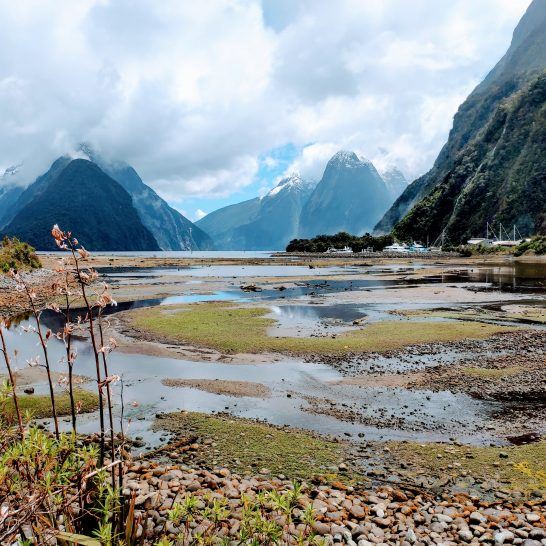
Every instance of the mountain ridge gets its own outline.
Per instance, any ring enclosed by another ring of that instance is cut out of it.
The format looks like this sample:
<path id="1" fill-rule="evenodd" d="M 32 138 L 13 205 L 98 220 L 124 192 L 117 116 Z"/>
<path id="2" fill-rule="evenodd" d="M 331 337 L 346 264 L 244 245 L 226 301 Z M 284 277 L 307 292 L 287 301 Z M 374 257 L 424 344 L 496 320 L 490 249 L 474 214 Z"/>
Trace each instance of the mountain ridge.
<path id="1" fill-rule="evenodd" d="M 308 238 L 321 234 L 331 234 L 344 231 L 358 235 L 371 230 L 391 202 L 387 187 L 377 170 L 369 160 L 360 158 L 353 152 L 341 150 L 328 161 L 322 177 L 302 211 L 300 223 L 300 237 Z"/>
<path id="2" fill-rule="evenodd" d="M 101 169 L 125 188 L 133 198 L 133 202 L 144 225 L 151 231 L 162 250 L 172 251 L 185 250 L 210 250 L 214 248 L 214 243 L 206 233 L 161 198 L 152 188 L 145 184 L 134 168 L 122 161 L 107 161 L 102 158 L 88 145 L 82 144 L 79 149 L 92 161 L 98 165 Z"/>
<path id="3" fill-rule="evenodd" d="M 153 236 L 160 250 L 211 250 L 215 245 L 208 235 L 177 211 L 171 207 L 151 188 L 144 183 L 134 168 L 122 161 L 106 161 L 97 154 L 87 145 L 81 145 L 76 158 L 67 154 L 56 159 L 47 172 L 41 175 L 25 189 L 14 187 L 6 187 L 0 195 L 0 227 L 6 228 L 19 212 L 34 199 L 39 199 L 47 189 L 52 180 L 57 177 L 68 164 L 77 159 L 84 159 L 98 166 L 101 171 L 127 191 L 142 223 Z"/>
<path id="4" fill-rule="evenodd" d="M 301 209 L 312 189 L 312 183 L 304 180 L 297 174 L 292 174 L 279 181 L 277 185 L 262 197 L 258 197 L 219 209 L 211 213 L 195 223 L 214 238 L 219 248 L 243 250 L 276 250 L 284 248 L 289 240 L 297 235 L 299 228 L 299 220 Z"/>
<path id="5" fill-rule="evenodd" d="M 428 172 L 411 183 L 376 225 L 374 232 L 378 234 L 394 231 L 397 235 L 411 238 L 428 236 L 434 238 L 450 224 L 448 212 L 452 213 L 449 203 L 455 203 L 454 199 L 448 198 L 439 201 L 434 197 L 436 189 L 445 182 L 452 192 L 462 191 L 465 186 L 460 183 L 448 183 L 449 179 L 458 178 L 464 158 L 469 159 L 473 150 L 481 149 L 477 141 L 481 139 L 482 146 L 487 144 L 482 138 L 492 135 L 490 123 L 501 121 L 504 105 L 517 99 L 517 93 L 529 88 L 529 84 L 546 66 L 546 1 L 534 0 L 514 30 L 511 46 L 501 59 L 461 105 L 454 117 L 452 129 L 432 168 Z M 469 229 L 451 231 L 453 238 L 465 237 Z M 441 207 L 443 212 L 438 215 L 431 209 L 436 206 Z M 501 214 L 507 220 L 512 221 L 516 218 Z M 474 225 L 472 229 L 481 231 L 482 226 Z M 491 219 L 495 216 L 495 210 L 491 209 Z M 513 146 L 521 146 L 521 142 L 514 142 Z M 478 172 L 466 172 L 467 177 Z M 419 208 L 410 214 L 415 207 Z"/>
<path id="6" fill-rule="evenodd" d="M 56 246 L 50 234 L 53 224 L 59 224 L 62 229 L 71 230 L 82 244 L 90 250 L 159 250 L 159 246 L 151 233 L 142 223 L 132 201 L 130 194 L 118 183 L 101 170 L 95 163 L 84 159 L 74 159 L 63 165 L 56 160 L 48 172 L 37 180 L 38 186 L 33 189 L 29 187 L 21 196 L 27 192 L 24 203 L 3 231 L 6 235 L 15 236 L 40 250 L 57 250 Z M 117 221 L 123 217 L 123 222 Z"/>

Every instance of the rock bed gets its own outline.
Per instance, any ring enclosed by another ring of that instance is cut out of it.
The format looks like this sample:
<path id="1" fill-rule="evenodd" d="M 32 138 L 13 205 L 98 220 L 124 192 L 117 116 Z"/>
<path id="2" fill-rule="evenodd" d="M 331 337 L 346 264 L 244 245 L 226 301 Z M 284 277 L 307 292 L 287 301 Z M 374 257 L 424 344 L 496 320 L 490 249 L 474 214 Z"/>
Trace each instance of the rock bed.
<path id="1" fill-rule="evenodd" d="M 481 340 L 467 339 L 445 343 L 425 343 L 379 353 L 332 355 L 308 355 L 305 360 L 311 362 L 319 362 L 331 365 L 345 377 L 353 377 L 365 373 L 405 373 L 426 370 L 439 365 L 445 361 L 449 367 L 453 361 L 473 359 L 477 360 L 484 356 L 509 354 L 522 358 L 546 352 L 546 335 L 544 329 L 532 330 L 524 330 L 500 333 Z"/>
<path id="2" fill-rule="evenodd" d="M 360 546 L 400 544 L 406 546 L 473 544 L 520 544 L 524 546 L 546 546 L 546 503 L 542 501 L 515 504 L 507 501 L 488 503 L 463 495 L 449 497 L 445 495 L 435 499 L 427 494 L 413 494 L 389 487 L 384 487 L 373 490 L 356 490 L 352 487 L 337 482 L 330 485 L 303 483 L 301 495 L 293 512 L 294 520 L 286 525 L 283 544 L 296 544 L 295 536 L 306 526 L 300 520 L 306 507 L 311 504 L 315 513 L 314 532 L 328 544 L 336 543 Z M 267 468 L 260 471 L 263 475 L 241 477 L 224 468 L 216 468 L 212 471 L 181 466 L 163 465 L 148 461 L 131 463 L 127 471 L 123 493 L 127 497 L 135 496 L 136 515 L 141 518 L 138 533 L 149 545 L 163 533 L 173 539 L 179 531 L 167 517 L 173 503 L 182 499 L 188 494 L 194 495 L 203 506 L 212 498 L 226 499 L 231 514 L 218 533 L 235 540 L 241 521 L 242 505 L 241 494 L 254 498 L 261 491 L 286 491 L 293 487 L 283 476 L 269 477 Z M 193 534 L 206 529 L 209 523 L 198 518 L 190 524 Z M 271 517 L 281 524 L 285 523 L 280 514 L 270 513 Z"/>
<path id="3" fill-rule="evenodd" d="M 16 284 L 14 280 L 5 275 L 0 275 L 0 315 L 4 316 L 13 317 L 28 312 L 30 307 L 26 297 L 16 290 Z M 58 275 L 58 274 L 49 269 L 37 269 L 32 271 L 28 271 L 21 272 L 21 276 L 26 283 L 36 292 L 37 297 L 36 302 L 38 306 L 43 306 L 56 295 L 53 285 Z"/>

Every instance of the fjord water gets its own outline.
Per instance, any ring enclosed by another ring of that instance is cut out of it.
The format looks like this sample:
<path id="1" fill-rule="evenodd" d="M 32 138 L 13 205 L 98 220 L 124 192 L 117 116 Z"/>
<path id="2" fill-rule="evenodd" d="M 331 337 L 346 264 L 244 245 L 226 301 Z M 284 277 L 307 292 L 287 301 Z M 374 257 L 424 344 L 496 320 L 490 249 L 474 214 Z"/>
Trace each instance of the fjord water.
<path id="1" fill-rule="evenodd" d="M 475 400 L 466 395 L 447 392 L 411 391 L 403 388 L 367 387 L 339 384 L 342 376 L 334 367 L 287 358 L 264 364 L 202 362 L 130 353 L 114 352 L 110 357 L 110 370 L 123 378 L 124 414 L 130 421 L 129 432 L 156 444 L 162 435 L 151 431 L 151 425 L 156 413 L 185 409 L 206 412 L 227 411 L 233 415 L 266 420 L 274 424 L 295 426 L 340 436 L 364 434 L 367 439 L 382 438 L 425 440 L 442 440 L 454 434 L 462 440 L 474 443 L 489 442 L 494 438 L 483 430 L 488 417 L 501 409 L 500 404 Z M 328 325 L 327 332 L 350 329 L 352 321 L 365 316 L 368 321 L 397 318 L 388 312 L 401 306 L 391 304 L 275 305 L 267 302 L 282 295 L 273 289 L 258 293 L 246 293 L 237 288 L 203 294 L 187 291 L 187 285 L 197 282 L 208 282 L 207 277 L 229 277 L 227 270 L 221 266 L 186 268 L 161 268 L 141 271 L 102 269 L 108 281 L 143 275 L 148 279 L 167 273 L 190 276 L 190 280 L 181 284 L 180 294 L 161 298 L 121 303 L 113 312 L 151 305 L 221 300 L 261 300 L 282 327 L 294 330 L 296 324 L 312 329 Z M 303 286 L 292 287 L 291 298 L 310 294 L 410 286 L 424 283 L 454 283 L 450 275 L 426 279 L 376 279 L 372 277 L 404 270 L 409 273 L 420 268 L 421 264 L 366 267 L 370 279 L 309 281 Z M 174 388 L 161 384 L 164 378 L 185 379 L 218 379 L 262 383 L 270 389 L 271 396 L 263 399 L 248 397 L 237 398 L 201 391 L 190 387 Z M 344 422 L 333 417 L 309 413 L 307 398 L 338 400 L 357 406 L 362 416 L 372 421 L 380 414 L 382 423 L 376 426 Z M 377 357 L 362 366 L 362 372 L 371 367 L 390 373 L 411 369 L 416 370 L 455 360 L 463 355 L 454 352 L 400 360 L 395 357 Z M 13 325 L 8 333 L 8 346 L 18 351 L 17 363 L 20 368 L 41 351 L 34 334 L 20 332 L 33 321 L 25 319 L 18 325 Z M 78 338 L 74 343 L 78 353 L 74 373 L 94 378 L 94 364 L 89 342 Z M 456 272 L 457 282 L 475 284 L 484 290 L 500 281 L 495 271 L 473 270 L 468 274 Z M 64 346 L 54 338 L 49 343 L 54 369 L 65 373 Z M 258 266 L 265 277 L 275 276 L 279 268 L 286 267 L 285 276 L 296 275 L 291 266 L 272 265 Z M 521 268 L 504 268 L 501 274 L 511 276 L 510 286 L 518 286 L 523 278 Z M 81 431 L 96 429 L 96 414 L 82 417 Z M 355 274 L 363 268 L 326 268 L 331 273 Z M 46 311 L 43 322 L 55 329 L 55 315 Z M 114 387 L 119 415 L 121 384 Z M 428 307 L 418 302 L 410 302 L 405 306 L 412 309 Z M 37 386 L 37 392 L 46 390 L 44 383 Z M 531 276 L 532 269 L 524 268 L 523 273 Z M 95 389 L 91 380 L 84 388 Z M 537 288 L 544 279 L 539 276 Z M 318 270 L 305 270 L 312 275 Z"/>

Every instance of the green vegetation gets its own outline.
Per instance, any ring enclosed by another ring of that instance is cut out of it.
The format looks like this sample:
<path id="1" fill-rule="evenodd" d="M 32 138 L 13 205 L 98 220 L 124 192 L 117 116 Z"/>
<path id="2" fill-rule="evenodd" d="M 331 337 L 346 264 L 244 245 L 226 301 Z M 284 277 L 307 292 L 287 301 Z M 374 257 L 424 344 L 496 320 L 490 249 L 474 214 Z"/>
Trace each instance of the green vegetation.
<path id="1" fill-rule="evenodd" d="M 390 235 L 375 237 L 367 233 L 362 236 L 355 236 L 345 232 L 341 232 L 334 235 L 320 235 L 310 239 L 295 239 L 290 242 L 285 250 L 288 252 L 316 252 L 318 253 L 325 252 L 330 248 L 342 249 L 347 246 L 351 248 L 354 252 L 360 252 L 368 248 L 373 248 L 374 251 L 380 251 L 387 246 L 393 243 L 393 239 Z"/>
<path id="2" fill-rule="evenodd" d="M 525 241 L 519 244 L 516 249 L 514 253 L 515 256 L 520 256 L 524 254 L 542 255 L 546 254 L 546 236 L 538 236 L 533 238 L 529 241 Z"/>
<path id="3" fill-rule="evenodd" d="M 19 406 L 22 412 L 29 412 L 31 417 L 37 419 L 52 417 L 51 401 L 49 395 L 43 395 L 34 394 L 30 395 L 18 395 Z M 76 404 L 81 403 L 80 413 L 87 413 L 92 412 L 98 409 L 98 394 L 82 389 L 74 389 L 74 396 Z M 55 400 L 57 415 L 62 416 L 70 415 L 70 401 L 68 393 L 56 394 Z M 14 414 L 13 402 L 6 408 L 7 413 Z"/>
<path id="4" fill-rule="evenodd" d="M 331 479 L 336 477 L 339 465 L 343 462 L 345 449 L 342 444 L 315 437 L 310 433 L 278 428 L 273 426 L 248 420 L 238 419 L 192 412 L 171 413 L 155 423 L 156 428 L 173 432 L 178 437 L 196 435 L 202 440 L 198 457 L 200 462 L 212 466 L 216 464 L 223 465 L 238 473 L 257 473 L 266 468 L 272 475 L 283 474 L 290 478 L 310 479 L 316 476 L 327 476 Z M 206 440 L 214 441 L 214 450 L 210 445 Z"/>
<path id="5" fill-rule="evenodd" d="M 33 247 L 21 241 L 15 237 L 11 238 L 5 236 L 2 241 L 0 249 L 0 271 L 7 272 L 11 269 L 18 271 L 20 270 L 42 268 L 42 265 Z"/>
<path id="6" fill-rule="evenodd" d="M 521 491 L 525 493 L 546 488 L 546 442 L 540 442 L 520 446 L 502 447 L 478 447 L 441 444 L 423 444 L 396 442 L 388 442 L 393 459 L 403 462 L 410 467 L 417 468 L 426 475 L 440 474 L 444 478 L 449 477 L 463 480 L 467 477 L 489 480 L 493 479 L 502 483 L 504 489 Z"/>
<path id="7" fill-rule="evenodd" d="M 512 251 L 509 247 L 480 245 L 462 245 L 456 246 L 446 245 L 442 247 L 442 250 L 448 252 L 456 252 L 465 257 L 485 255 L 495 255 L 510 254 Z"/>
<path id="8" fill-rule="evenodd" d="M 459 321 L 455 323 L 442 321 L 387 321 L 372 323 L 361 329 L 348 331 L 335 337 L 270 337 L 266 331 L 277 322 L 265 316 L 270 312 L 267 308 L 248 307 L 237 308 L 228 303 L 211 302 L 178 306 L 171 308 L 164 306 L 135 310 L 129 319 L 136 328 L 155 334 L 171 342 L 184 342 L 212 348 L 227 353 L 250 353 L 275 352 L 301 354 L 339 354 L 355 352 L 383 351 L 400 348 L 408 345 L 435 342 L 448 342 L 468 338 L 480 339 L 511 329 L 502 326 Z"/>
<path id="9" fill-rule="evenodd" d="M 485 321 L 508 322 L 537 323 L 541 324 L 546 323 L 546 311 L 540 307 L 524 306 L 519 311 L 506 309 L 502 311 L 498 310 L 478 309 L 453 309 L 449 310 L 441 309 L 419 310 L 406 310 L 396 311 L 396 314 L 409 317 L 434 318 L 441 318 L 451 320 L 484 322 Z"/>
<path id="10" fill-rule="evenodd" d="M 312 504 L 308 501 L 303 511 L 299 508 L 305 497 L 300 483 L 293 482 L 292 487 L 282 491 L 264 491 L 254 495 L 243 493 L 241 497 L 242 510 L 235 509 L 226 498 L 200 497 L 187 492 L 181 501 L 176 502 L 168 514 L 168 518 L 179 531 L 176 536 L 177 544 L 191 545 L 216 544 L 226 545 L 230 544 L 273 545 L 289 543 L 302 546 L 313 545 L 326 545 L 327 541 L 317 536 L 313 527 L 317 520 Z M 233 539 L 221 538 L 234 519 L 241 520 Z M 173 542 L 160 542 L 156 546 L 166 546 Z M 202 530 L 198 532 L 192 530 L 192 523 Z M 297 532 L 295 525 L 301 526 Z"/>
<path id="11" fill-rule="evenodd" d="M 546 170 L 546 156 L 543 151 L 546 139 L 546 73 L 524 84 L 508 80 L 501 86 L 494 86 L 490 93 L 473 93 L 461 107 L 456 117 L 449 141 L 432 171 L 413 184 L 420 186 L 414 207 L 394 226 L 393 235 L 403 240 L 435 238 L 445 229 L 445 235 L 452 244 L 464 243 L 471 237 L 483 233 L 487 222 L 496 225 L 501 223 L 509 229 L 514 223 L 523 235 L 546 233 L 546 216 L 543 211 L 546 200 L 544 177 Z M 473 109 L 471 101 L 478 102 L 474 115 L 467 115 L 467 109 Z"/>

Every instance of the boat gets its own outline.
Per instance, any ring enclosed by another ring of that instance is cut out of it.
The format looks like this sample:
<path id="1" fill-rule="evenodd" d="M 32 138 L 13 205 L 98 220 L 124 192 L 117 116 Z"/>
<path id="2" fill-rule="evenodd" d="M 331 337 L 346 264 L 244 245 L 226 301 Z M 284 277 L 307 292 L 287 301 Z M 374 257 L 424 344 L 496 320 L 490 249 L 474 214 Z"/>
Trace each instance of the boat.
<path id="1" fill-rule="evenodd" d="M 409 247 L 409 252 L 428 252 L 429 250 L 428 248 L 421 244 L 417 242 L 413 242 Z"/>
<path id="2" fill-rule="evenodd" d="M 409 249 L 407 245 L 403 244 L 395 243 L 392 244 L 387 246 L 383 249 L 383 252 L 391 252 L 408 253 Z"/>
<path id="3" fill-rule="evenodd" d="M 335 247 L 330 247 L 326 252 L 327 254 L 346 253 L 353 253 L 353 252 L 352 248 L 346 246 L 342 249 L 334 248 Z"/>

